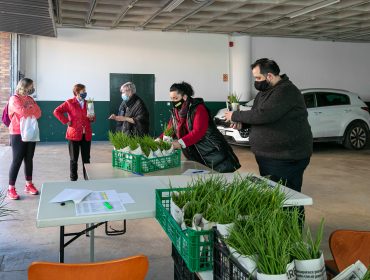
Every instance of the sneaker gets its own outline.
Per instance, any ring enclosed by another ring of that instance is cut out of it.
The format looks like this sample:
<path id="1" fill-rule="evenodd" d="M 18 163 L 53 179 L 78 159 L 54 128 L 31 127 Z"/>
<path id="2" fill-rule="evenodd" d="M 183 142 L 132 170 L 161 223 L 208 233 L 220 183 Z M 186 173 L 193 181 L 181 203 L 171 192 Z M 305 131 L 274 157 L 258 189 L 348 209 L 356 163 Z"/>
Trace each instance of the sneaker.
<path id="1" fill-rule="evenodd" d="M 24 191 L 25 192 L 33 195 L 37 195 L 39 193 L 37 189 L 35 188 L 34 184 L 30 184 L 28 185 L 26 184 Z"/>
<path id="2" fill-rule="evenodd" d="M 12 189 L 8 189 L 7 193 L 7 197 L 10 199 L 14 200 L 18 200 L 20 198 L 18 194 L 17 193 L 15 188 L 10 188 Z"/>

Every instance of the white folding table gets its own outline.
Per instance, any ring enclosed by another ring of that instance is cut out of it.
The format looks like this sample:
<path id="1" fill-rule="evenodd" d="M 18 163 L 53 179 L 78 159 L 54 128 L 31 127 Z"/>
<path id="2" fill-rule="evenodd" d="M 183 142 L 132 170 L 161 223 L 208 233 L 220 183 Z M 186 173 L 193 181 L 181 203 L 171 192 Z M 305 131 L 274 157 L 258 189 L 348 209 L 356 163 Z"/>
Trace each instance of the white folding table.
<path id="1" fill-rule="evenodd" d="M 78 234 L 69 234 L 75 236 L 65 244 L 64 237 L 70 235 L 64 233 L 64 227 L 69 225 L 88 224 L 94 224 L 92 229 L 108 221 L 120 221 L 127 219 L 155 218 L 155 189 L 165 188 L 169 188 L 169 182 L 175 187 L 184 187 L 192 180 L 192 176 L 176 175 L 178 176 L 144 176 L 127 178 L 96 180 L 69 182 L 55 182 L 45 183 L 42 185 L 37 216 L 37 227 L 60 227 L 60 243 L 59 256 L 60 262 L 64 262 L 64 247 L 80 236 L 85 234 L 87 229 Z M 100 191 L 113 189 L 119 193 L 124 192 L 129 193 L 136 203 L 124 205 L 127 211 L 100 215 L 76 216 L 74 202 L 68 202 L 63 206 L 58 203 L 50 203 L 49 201 L 66 188 L 85 189 L 96 191 Z M 294 205 L 312 205 L 312 198 L 287 188 L 284 188 L 288 198 L 285 204 Z M 91 233 L 90 244 L 90 261 L 94 261 L 94 237 Z M 226 178 L 230 178 L 235 175 L 230 174 L 223 174 Z M 212 175 L 197 175 L 207 177 Z"/>

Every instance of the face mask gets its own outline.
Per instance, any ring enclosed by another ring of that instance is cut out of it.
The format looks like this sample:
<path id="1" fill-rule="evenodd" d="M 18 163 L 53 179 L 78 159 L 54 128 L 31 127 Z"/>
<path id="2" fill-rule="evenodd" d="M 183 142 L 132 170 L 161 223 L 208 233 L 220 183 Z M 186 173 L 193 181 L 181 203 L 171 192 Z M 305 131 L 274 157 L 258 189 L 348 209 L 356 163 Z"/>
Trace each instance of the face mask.
<path id="1" fill-rule="evenodd" d="M 184 102 L 184 100 L 182 99 L 179 101 L 173 101 L 172 103 L 174 108 L 179 109 L 181 108 Z"/>
<path id="2" fill-rule="evenodd" d="M 29 94 L 27 95 L 31 95 L 35 92 L 35 88 L 30 88 L 32 89 L 28 89 L 27 93 Z"/>
<path id="3" fill-rule="evenodd" d="M 259 81 L 255 81 L 254 84 L 255 88 L 259 91 L 266 91 L 270 86 L 269 82 L 266 80 L 268 79 L 261 81 L 257 82 Z"/>
<path id="4" fill-rule="evenodd" d="M 79 95 L 81 99 L 85 99 L 87 95 L 87 94 L 85 91 L 84 93 L 80 93 L 80 95 Z"/>
<path id="5" fill-rule="evenodd" d="M 130 99 L 129 98 L 126 94 L 122 94 L 121 96 L 123 101 L 126 102 Z"/>

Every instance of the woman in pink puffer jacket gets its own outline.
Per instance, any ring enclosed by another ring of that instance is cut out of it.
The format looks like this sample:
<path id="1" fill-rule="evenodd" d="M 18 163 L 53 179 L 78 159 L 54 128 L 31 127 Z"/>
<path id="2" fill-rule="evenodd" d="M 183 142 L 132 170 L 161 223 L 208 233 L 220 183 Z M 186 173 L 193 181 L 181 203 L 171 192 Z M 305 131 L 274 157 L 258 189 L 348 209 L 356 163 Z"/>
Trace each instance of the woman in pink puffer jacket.
<path id="1" fill-rule="evenodd" d="M 24 161 L 24 166 L 26 183 L 24 192 L 37 196 L 38 192 L 32 181 L 33 165 L 33 158 L 35 150 L 36 142 L 23 142 L 21 136 L 20 125 L 20 121 L 23 116 L 25 118 L 34 116 L 37 119 L 41 117 L 41 111 L 39 107 L 30 95 L 35 91 L 32 80 L 27 78 L 23 78 L 18 83 L 15 94 L 9 99 L 8 113 L 11 121 L 9 128 L 10 138 L 13 157 L 9 173 L 9 186 L 7 194 L 8 198 L 15 200 L 20 198 L 16 190 L 15 185 L 17 177 L 22 161 Z"/>
<path id="2" fill-rule="evenodd" d="M 81 148 L 81 154 L 83 165 L 83 172 L 85 179 L 87 179 L 84 164 L 86 163 L 90 163 L 90 152 L 92 135 L 91 122 L 95 122 L 95 116 L 87 116 L 87 101 L 85 100 L 87 95 L 85 86 L 81 84 L 76 84 L 73 89 L 74 98 L 69 99 L 55 109 L 54 112 L 55 117 L 62 123 L 68 125 L 66 135 L 66 139 L 68 140 L 70 160 L 70 177 L 71 181 L 76 181 L 78 178 L 78 164 L 79 152 Z"/>

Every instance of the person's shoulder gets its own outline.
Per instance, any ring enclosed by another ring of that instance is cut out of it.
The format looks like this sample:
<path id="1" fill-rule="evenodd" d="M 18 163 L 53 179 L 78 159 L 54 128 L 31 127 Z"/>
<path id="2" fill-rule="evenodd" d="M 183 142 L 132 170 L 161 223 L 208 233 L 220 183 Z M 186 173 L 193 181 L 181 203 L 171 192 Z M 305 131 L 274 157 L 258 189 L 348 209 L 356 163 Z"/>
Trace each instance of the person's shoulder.
<path id="1" fill-rule="evenodd" d="M 69 103 L 76 103 L 77 101 L 75 97 L 68 99 L 64 102 Z"/>

